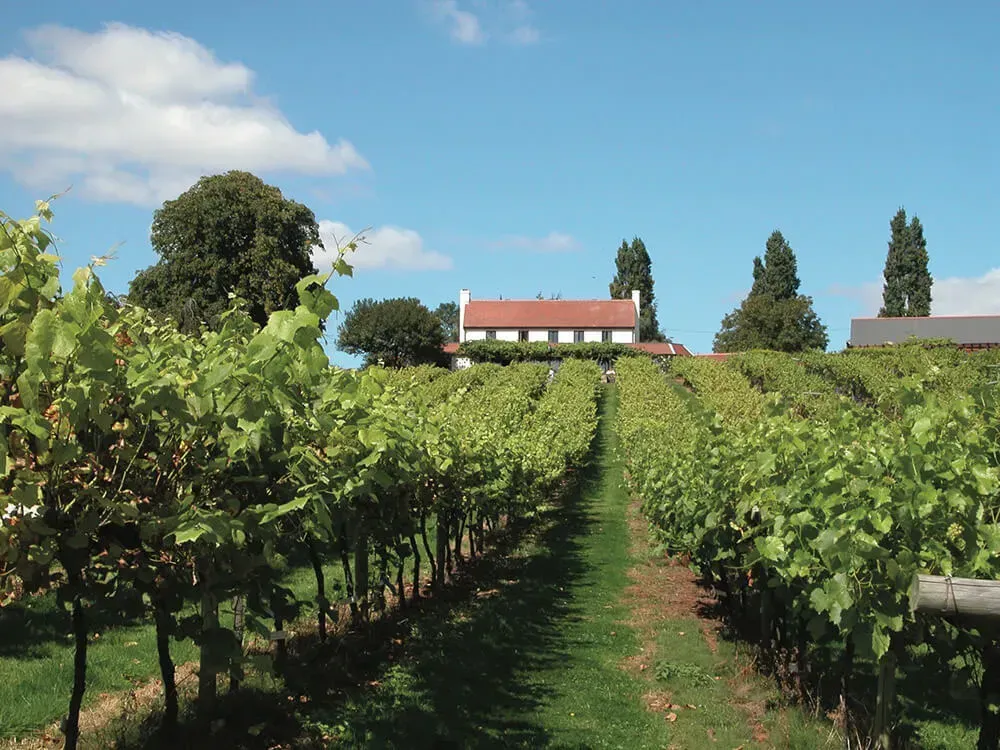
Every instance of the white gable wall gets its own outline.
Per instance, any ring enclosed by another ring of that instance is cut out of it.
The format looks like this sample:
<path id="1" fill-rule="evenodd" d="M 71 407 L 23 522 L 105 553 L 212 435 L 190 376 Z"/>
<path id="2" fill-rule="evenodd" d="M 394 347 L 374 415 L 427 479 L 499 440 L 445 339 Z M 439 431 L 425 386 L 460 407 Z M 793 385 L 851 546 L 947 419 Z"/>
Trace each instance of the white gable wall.
<path id="1" fill-rule="evenodd" d="M 635 330 L 631 328 L 611 329 L 612 342 L 626 344 L 634 342 Z M 488 329 L 496 331 L 496 340 L 518 342 L 519 329 Z M 486 340 L 486 329 L 471 328 L 463 331 L 462 341 Z M 548 329 L 528 329 L 528 342 L 548 342 Z M 602 329 L 584 329 L 584 342 L 602 342 Z M 581 329 L 559 329 L 558 334 L 558 343 L 573 343 L 575 330 Z"/>

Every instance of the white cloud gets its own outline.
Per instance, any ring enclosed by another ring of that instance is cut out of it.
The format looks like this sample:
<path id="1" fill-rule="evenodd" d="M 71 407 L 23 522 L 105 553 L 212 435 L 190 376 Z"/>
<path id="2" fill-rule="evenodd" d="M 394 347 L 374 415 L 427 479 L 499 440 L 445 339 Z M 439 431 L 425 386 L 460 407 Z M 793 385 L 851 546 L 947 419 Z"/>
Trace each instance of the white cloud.
<path id="1" fill-rule="evenodd" d="M 495 248 L 507 248 L 546 253 L 551 252 L 568 252 L 578 250 L 581 246 L 575 238 L 568 234 L 553 231 L 544 237 L 539 238 L 526 236 L 510 236 L 489 244 Z"/>
<path id="2" fill-rule="evenodd" d="M 58 190 L 73 182 L 76 190 L 93 199 L 151 205 L 175 196 L 203 175 L 233 169 L 329 175 L 369 166 L 348 140 L 331 143 L 319 132 L 298 132 L 279 111 L 252 93 L 253 72 L 240 63 L 223 63 L 196 41 L 176 33 L 156 32 L 113 22 L 94 34 L 57 26 L 43 26 L 25 34 L 34 58 L 11 56 L 0 58 L 0 157 L 17 179 L 33 189 Z"/>
<path id="3" fill-rule="evenodd" d="M 1000 314 L 1000 268 L 994 268 L 977 277 L 951 277 L 935 280 L 932 287 L 932 315 L 963 315 Z M 860 315 L 875 316 L 882 305 L 883 281 L 869 282 L 854 286 L 833 285 L 826 292 L 832 295 L 843 296 L 857 300 L 861 309 Z"/>
<path id="4" fill-rule="evenodd" d="M 473 45 L 478 45 L 486 42 L 486 36 L 482 28 L 479 18 L 472 12 L 460 9 L 456 0 L 434 0 L 432 4 L 433 12 L 439 19 L 448 25 L 451 38 L 460 44 Z"/>
<path id="5" fill-rule="evenodd" d="M 1000 314 L 1000 268 L 994 268 L 981 276 L 969 278 L 953 277 L 936 280 L 932 287 L 932 314 L 945 315 Z"/>
<path id="6" fill-rule="evenodd" d="M 536 44 L 542 39 L 539 30 L 531 22 L 532 11 L 526 0 L 502 0 L 490 3 L 483 0 L 430 0 L 429 5 L 432 16 L 447 29 L 452 40 L 463 45 L 483 45 L 492 37 L 507 43 L 520 46 Z"/>
<path id="7" fill-rule="evenodd" d="M 536 27 L 529 25 L 523 25 L 516 28 L 510 35 L 510 41 L 515 44 L 520 45 L 530 45 L 540 42 L 540 32 Z"/>
<path id="8" fill-rule="evenodd" d="M 423 240 L 416 231 L 390 226 L 385 226 L 364 232 L 364 240 L 358 243 L 357 249 L 346 257 L 347 262 L 356 268 L 369 269 L 412 270 L 449 270 L 454 266 L 449 256 L 425 248 Z M 313 260 L 319 270 L 328 269 L 337 254 L 337 248 L 346 245 L 357 234 L 345 224 L 323 219 L 319 224 L 321 237 L 325 249 L 314 253 Z"/>

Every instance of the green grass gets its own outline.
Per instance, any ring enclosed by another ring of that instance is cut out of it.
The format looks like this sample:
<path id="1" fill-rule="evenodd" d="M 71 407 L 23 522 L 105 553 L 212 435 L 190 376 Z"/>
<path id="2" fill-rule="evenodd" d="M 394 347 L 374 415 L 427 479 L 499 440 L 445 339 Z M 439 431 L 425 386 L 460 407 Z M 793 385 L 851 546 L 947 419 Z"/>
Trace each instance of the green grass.
<path id="1" fill-rule="evenodd" d="M 68 613 L 59 607 L 53 592 L 29 598 L 0 610 L 0 738 L 21 737 L 45 728 L 60 719 L 67 711 L 73 673 L 73 646 Z M 88 649 L 87 680 L 84 707 L 92 706 L 102 693 L 123 692 L 140 682 L 159 676 L 154 627 L 149 621 L 122 613 L 100 613 L 89 610 L 87 615 L 92 636 Z M 302 617 L 315 617 L 315 586 L 312 568 L 305 566 L 289 570 L 285 583 L 305 602 Z M 197 650 L 191 640 L 175 641 L 170 646 L 175 665 L 197 659 Z M 334 598 L 337 590 L 342 591 L 343 574 L 339 565 L 328 565 L 325 569 L 329 597 Z"/>
<path id="2" fill-rule="evenodd" d="M 58 607 L 54 594 L 30 597 L 16 607 L 7 608 L 0 615 L 0 707 L 0 737 L 23 736 L 51 724 L 66 713 L 73 674 L 73 646 L 69 630 L 69 616 Z M 143 680 L 159 672 L 153 627 L 143 624 L 128 624 L 125 618 L 105 618 L 98 622 L 88 650 L 87 704 L 93 703 L 101 693 L 129 690 L 133 680 Z M 179 663 L 193 658 L 194 650 L 189 642 L 173 646 L 175 658 Z"/>
<path id="3" fill-rule="evenodd" d="M 657 640 L 658 661 L 653 671 L 655 684 L 669 695 L 677 719 L 671 723 L 671 743 L 679 748 L 720 747 L 763 747 L 793 750 L 839 749 L 843 742 L 826 721 L 813 718 L 797 708 L 784 705 L 772 682 L 745 669 L 746 660 L 732 643 L 719 638 L 714 652 L 699 632 L 705 623 L 693 618 L 674 618 L 665 621 L 659 629 Z M 748 720 L 752 714 L 760 725 L 756 738 Z"/>

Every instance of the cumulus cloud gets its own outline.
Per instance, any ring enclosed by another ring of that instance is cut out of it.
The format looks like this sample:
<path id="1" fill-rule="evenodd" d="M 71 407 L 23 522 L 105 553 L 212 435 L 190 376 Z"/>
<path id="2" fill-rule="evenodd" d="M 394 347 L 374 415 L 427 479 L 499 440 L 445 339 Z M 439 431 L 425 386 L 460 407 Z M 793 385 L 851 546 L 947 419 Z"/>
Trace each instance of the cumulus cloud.
<path id="1" fill-rule="evenodd" d="M 969 278 L 951 277 L 934 281 L 932 289 L 932 314 L 945 315 L 1000 314 L 1000 268 L 994 268 L 981 276 Z"/>
<path id="2" fill-rule="evenodd" d="M 963 315 L 1000 314 L 1000 268 L 994 268 L 977 277 L 949 277 L 935 280 L 932 287 L 931 315 Z M 856 286 L 834 285 L 827 290 L 829 294 L 848 297 L 857 300 L 862 311 L 861 315 L 872 316 L 877 315 L 882 303 L 883 282 L 879 281 L 864 283 Z"/>
<path id="3" fill-rule="evenodd" d="M 453 266 L 451 257 L 425 248 L 423 240 L 415 230 L 386 226 L 364 232 L 364 240 L 358 244 L 358 249 L 347 256 L 346 261 L 356 268 L 365 269 L 416 270 L 449 270 Z M 343 223 L 323 219 L 319 224 L 324 249 L 314 252 L 313 261 L 319 270 L 329 269 L 337 254 L 337 248 L 342 247 L 352 240 L 357 234 Z"/>
<path id="4" fill-rule="evenodd" d="M 540 32 L 531 22 L 532 11 L 526 0 L 508 0 L 492 4 L 479 0 L 467 0 L 463 4 L 457 0 L 430 0 L 429 7 L 435 20 L 448 30 L 450 38 L 457 43 L 465 45 L 483 45 L 492 37 L 512 45 L 530 45 L 538 43 L 541 38 Z"/>
<path id="5" fill-rule="evenodd" d="M 327 175 L 368 168 L 368 163 L 346 139 L 331 143 L 319 132 L 301 133 L 277 109 L 253 94 L 253 72 L 240 63 L 222 62 L 197 41 L 176 33 L 151 31 L 113 22 L 94 34 L 60 26 L 44 26 L 28 32 L 25 37 L 33 57 L 0 57 L 0 157 L 17 179 L 30 188 L 52 190 L 74 183 L 75 189 L 91 199 L 152 205 L 175 196 L 203 175 L 233 169 Z"/>
<path id="6" fill-rule="evenodd" d="M 502 249 L 507 248 L 542 253 L 574 251 L 580 249 L 580 244 L 575 238 L 568 234 L 553 231 L 541 238 L 518 235 L 506 237 L 490 244 L 495 248 Z"/>

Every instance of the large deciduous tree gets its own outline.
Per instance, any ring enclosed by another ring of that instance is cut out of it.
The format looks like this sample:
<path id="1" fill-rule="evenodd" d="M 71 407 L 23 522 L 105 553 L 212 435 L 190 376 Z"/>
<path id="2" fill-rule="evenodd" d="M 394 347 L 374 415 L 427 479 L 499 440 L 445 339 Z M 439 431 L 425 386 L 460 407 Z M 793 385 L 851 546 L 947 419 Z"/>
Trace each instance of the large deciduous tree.
<path id="1" fill-rule="evenodd" d="M 798 293 L 800 283 L 794 251 L 780 232 L 775 230 L 768 239 L 764 259 L 755 256 L 753 266 L 753 285 L 749 294 L 738 307 L 724 318 L 714 341 L 714 352 L 746 351 L 752 349 L 768 349 L 789 352 L 826 348 L 828 341 L 826 329 L 812 308 L 812 298 Z"/>
<path id="2" fill-rule="evenodd" d="M 908 224 L 905 210 L 901 207 L 890 222 L 891 233 L 884 271 L 883 304 L 878 317 L 910 317 L 930 315 L 932 279 L 928 269 L 928 254 L 921 221 L 915 216 Z"/>
<path id="3" fill-rule="evenodd" d="M 176 199 L 165 202 L 154 214 L 150 241 L 160 260 L 137 274 L 130 285 L 130 301 L 176 320 L 183 331 L 194 331 L 204 324 L 214 327 L 220 313 L 228 308 L 230 293 L 246 300 L 249 314 L 258 325 L 264 325 L 271 311 L 296 307 L 298 299 L 294 285 L 303 277 L 316 273 L 311 252 L 322 245 L 315 216 L 309 208 L 282 195 L 281 191 L 247 172 L 233 171 L 203 178 Z"/>
<path id="4" fill-rule="evenodd" d="M 446 342 L 459 342 L 460 313 L 458 305 L 454 302 L 445 302 L 438 305 L 434 312 L 441 322 L 442 333 Z"/>
<path id="5" fill-rule="evenodd" d="M 347 314 L 339 329 L 338 348 L 352 355 L 364 355 L 367 366 L 380 363 L 395 368 L 423 364 L 441 364 L 443 357 L 442 347 L 444 343 L 441 320 L 416 298 L 396 298 L 379 301 L 368 298 L 357 301 Z"/>
<path id="6" fill-rule="evenodd" d="M 640 341 L 664 341 L 665 339 L 659 328 L 651 268 L 651 260 L 643 241 L 636 236 L 629 244 L 624 238 L 616 256 L 616 273 L 609 287 L 611 299 L 630 299 L 633 290 L 640 291 Z"/>

